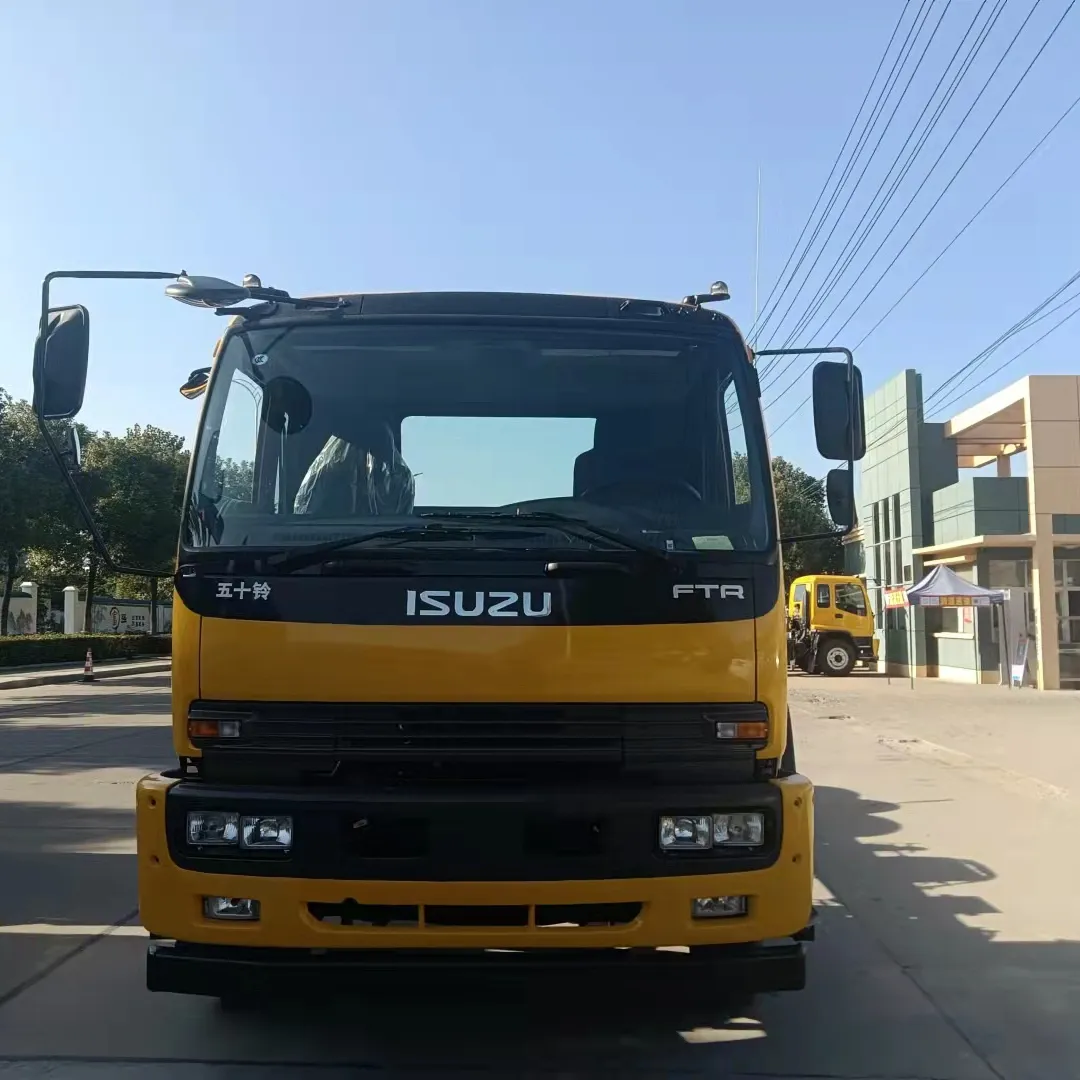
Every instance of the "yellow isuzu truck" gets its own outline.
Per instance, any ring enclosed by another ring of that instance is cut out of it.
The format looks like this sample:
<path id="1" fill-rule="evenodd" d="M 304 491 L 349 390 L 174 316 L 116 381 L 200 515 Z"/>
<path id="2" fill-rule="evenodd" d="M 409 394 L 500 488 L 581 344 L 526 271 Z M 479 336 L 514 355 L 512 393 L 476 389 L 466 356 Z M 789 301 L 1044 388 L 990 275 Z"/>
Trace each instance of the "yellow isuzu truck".
<path id="1" fill-rule="evenodd" d="M 248 276 L 241 283 L 163 272 L 70 271 L 46 278 L 33 372 L 38 421 L 108 565 L 122 572 L 81 495 L 77 447 L 63 446 L 82 404 L 90 352 L 86 308 L 48 305 L 55 278 L 168 279 L 167 295 L 229 318 L 210 367 L 193 371 L 181 392 L 202 399 L 179 538 L 173 621 L 172 718 L 176 762 L 137 785 L 139 910 L 148 933 L 148 988 L 238 1000 L 267 993 L 276 979 L 368 985 L 383 973 L 415 967 L 596 967 L 684 975 L 696 992 L 796 990 L 805 984 L 804 942 L 812 937 L 813 785 L 797 771 L 786 694 L 786 623 L 777 517 L 755 357 L 732 320 L 709 305 L 728 296 L 722 284 L 679 301 L 499 293 L 406 293 L 297 298 Z M 814 431 L 821 456 L 846 463 L 828 476 L 829 509 L 840 527 L 852 524 L 851 464 L 864 453 L 861 376 L 845 349 L 814 368 Z"/>

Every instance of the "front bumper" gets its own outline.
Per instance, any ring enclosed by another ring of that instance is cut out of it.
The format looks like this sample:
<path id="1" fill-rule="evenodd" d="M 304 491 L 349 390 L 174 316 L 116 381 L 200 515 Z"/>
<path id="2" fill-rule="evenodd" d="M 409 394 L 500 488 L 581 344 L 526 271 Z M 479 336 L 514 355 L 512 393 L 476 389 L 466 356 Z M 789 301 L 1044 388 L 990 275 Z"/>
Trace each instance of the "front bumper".
<path id="1" fill-rule="evenodd" d="M 374 988 L 381 993 L 399 987 L 414 995 L 418 989 L 416 975 L 423 975 L 423 988 L 439 992 L 438 978 L 446 975 L 451 992 L 460 994 L 471 977 L 486 990 L 504 979 L 580 976 L 614 977 L 609 982 L 631 997 L 684 993 L 696 1000 L 714 993 L 745 994 L 801 990 L 805 985 L 805 954 L 801 940 L 746 946 L 708 946 L 687 951 L 655 950 L 540 949 L 518 952 L 490 952 L 463 950 L 341 950 L 316 954 L 309 950 L 196 945 L 152 939 L 147 952 L 147 988 L 151 991 L 223 997 L 262 998 L 280 994 L 345 993 Z"/>
<path id="2" fill-rule="evenodd" d="M 250 970 L 272 959 L 279 966 L 326 966 L 326 957 L 312 957 L 309 950 L 332 950 L 332 963 L 371 966 L 370 950 L 393 950 L 401 957 L 415 950 L 446 950 L 446 959 L 463 952 L 494 949 L 541 950 L 553 956 L 560 950 L 654 949 L 675 946 L 742 946 L 796 936 L 809 924 L 812 902 L 812 785 L 799 775 L 772 781 L 782 821 L 775 851 L 764 868 L 698 872 L 690 859 L 677 871 L 646 876 L 534 880 L 430 880 L 349 876 L 291 876 L 279 866 L 268 872 L 223 873 L 178 866 L 170 850 L 166 808 L 176 781 L 160 776 L 147 777 L 138 785 L 137 808 L 140 912 L 143 924 L 154 937 L 185 944 L 183 948 L 155 943 L 150 954 L 155 964 L 191 969 L 193 946 L 282 951 L 274 954 L 201 951 L 196 959 L 208 969 Z M 320 914 L 322 905 L 339 908 L 346 902 L 418 910 L 415 925 L 359 925 L 328 921 Z M 624 920 L 602 925 L 543 925 L 538 910 L 578 905 L 623 906 L 632 913 Z M 220 922 L 205 918 L 202 899 L 208 895 L 258 899 L 262 913 L 258 922 Z M 691 902 L 695 897 L 737 895 L 749 897 L 747 915 L 725 919 L 692 919 Z M 483 913 L 525 910 L 521 923 L 508 926 L 502 915 L 488 924 Z M 424 916 L 437 910 L 475 911 L 478 917 L 454 920 Z M 732 964 L 746 966 L 748 957 L 731 955 Z M 278 812 L 289 812 L 278 798 Z"/>

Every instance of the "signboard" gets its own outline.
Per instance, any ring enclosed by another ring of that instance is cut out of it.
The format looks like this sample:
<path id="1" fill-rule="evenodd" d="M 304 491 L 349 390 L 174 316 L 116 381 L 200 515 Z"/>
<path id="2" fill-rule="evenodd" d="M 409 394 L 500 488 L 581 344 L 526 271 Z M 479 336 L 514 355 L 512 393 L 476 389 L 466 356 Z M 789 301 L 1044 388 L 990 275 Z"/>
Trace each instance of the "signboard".
<path id="1" fill-rule="evenodd" d="M 915 602 L 918 606 L 931 607 L 949 607 L 966 608 L 976 606 L 990 606 L 992 602 L 991 597 L 981 596 L 971 596 L 954 595 L 950 596 L 921 596 L 916 598 Z"/>
<path id="2" fill-rule="evenodd" d="M 1021 634 L 1018 641 L 1011 670 L 1011 681 L 1013 688 L 1022 688 L 1026 670 L 1030 639 L 1027 634 Z"/>
<path id="3" fill-rule="evenodd" d="M 900 587 L 901 588 L 885 589 L 884 596 L 885 607 L 889 609 L 905 607 L 907 603 L 906 588 Z"/>

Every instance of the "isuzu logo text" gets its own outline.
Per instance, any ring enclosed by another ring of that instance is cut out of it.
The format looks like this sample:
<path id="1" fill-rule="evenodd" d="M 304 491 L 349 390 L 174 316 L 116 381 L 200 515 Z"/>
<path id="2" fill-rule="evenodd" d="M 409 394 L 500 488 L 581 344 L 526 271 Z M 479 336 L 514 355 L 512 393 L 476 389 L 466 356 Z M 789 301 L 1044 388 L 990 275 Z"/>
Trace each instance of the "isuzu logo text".
<path id="1" fill-rule="evenodd" d="M 718 592 L 720 599 L 745 599 L 744 586 L 735 584 L 677 584 L 672 587 L 672 596 L 677 599 L 684 596 L 703 594 L 706 598 L 710 598 Z"/>
<path id="2" fill-rule="evenodd" d="M 476 618 L 484 615 L 501 618 L 544 618 L 552 615 L 552 594 L 548 592 L 489 591 L 406 590 L 406 615 L 410 617 L 446 617 L 452 615 L 463 618 Z"/>

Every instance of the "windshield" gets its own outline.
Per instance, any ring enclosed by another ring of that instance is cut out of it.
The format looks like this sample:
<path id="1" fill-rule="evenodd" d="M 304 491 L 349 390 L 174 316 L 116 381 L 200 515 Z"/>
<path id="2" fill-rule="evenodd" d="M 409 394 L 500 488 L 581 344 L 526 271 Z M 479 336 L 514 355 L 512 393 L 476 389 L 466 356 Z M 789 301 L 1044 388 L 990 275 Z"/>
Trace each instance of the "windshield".
<path id="1" fill-rule="evenodd" d="M 536 524 L 540 515 L 565 515 L 665 551 L 766 550 L 773 541 L 774 519 L 758 402 L 751 392 L 745 351 L 736 336 L 713 329 L 708 337 L 669 330 L 646 333 L 631 329 L 565 329 L 540 325 L 460 326 L 337 323 L 232 332 L 219 358 L 204 411 L 183 544 L 188 547 L 284 549 L 394 528 L 417 529 L 464 516 L 536 515 L 517 541 L 502 531 L 496 547 L 612 547 L 611 541 L 578 537 Z M 462 545 L 493 546 L 480 529 L 462 535 Z"/>

